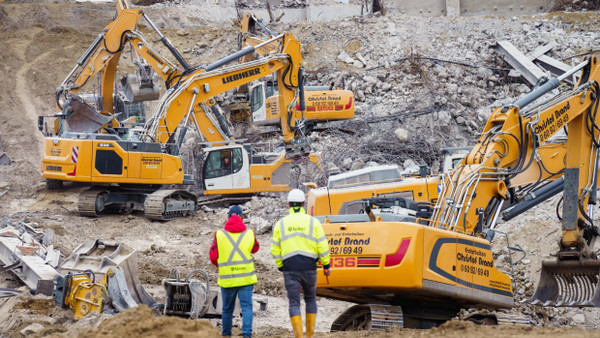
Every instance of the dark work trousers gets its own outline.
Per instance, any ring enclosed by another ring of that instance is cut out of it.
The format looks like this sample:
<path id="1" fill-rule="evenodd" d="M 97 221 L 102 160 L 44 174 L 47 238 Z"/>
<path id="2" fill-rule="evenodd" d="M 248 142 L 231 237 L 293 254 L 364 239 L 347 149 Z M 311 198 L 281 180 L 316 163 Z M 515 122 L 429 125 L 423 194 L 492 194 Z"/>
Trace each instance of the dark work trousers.
<path id="1" fill-rule="evenodd" d="M 283 271 L 285 285 L 289 302 L 289 313 L 290 317 L 301 315 L 300 304 L 300 294 L 302 289 L 304 294 L 304 298 L 306 306 L 306 313 L 317 313 L 316 290 L 317 272 L 314 270 L 288 271 Z"/>

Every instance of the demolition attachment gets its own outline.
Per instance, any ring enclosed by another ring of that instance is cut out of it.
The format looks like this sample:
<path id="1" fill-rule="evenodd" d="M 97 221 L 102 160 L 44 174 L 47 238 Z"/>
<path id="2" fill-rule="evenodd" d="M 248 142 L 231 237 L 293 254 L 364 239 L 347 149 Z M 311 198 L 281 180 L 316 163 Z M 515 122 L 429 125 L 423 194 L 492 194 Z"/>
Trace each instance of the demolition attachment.
<path id="1" fill-rule="evenodd" d="M 199 269 L 193 270 L 189 273 L 185 279 L 180 279 L 178 270 L 174 269 L 170 271 L 169 278 L 163 280 L 162 284 L 165 290 L 166 300 L 164 310 L 164 315 L 172 315 L 188 317 L 195 319 L 209 315 L 221 315 L 222 303 L 219 290 L 210 290 L 210 286 L 208 274 L 203 270 Z M 202 274 L 204 281 L 190 278 L 196 274 Z M 237 313 L 239 313 L 238 307 L 236 306 Z"/>
<path id="2" fill-rule="evenodd" d="M 595 307 L 600 307 L 600 290 L 598 286 L 600 271 L 600 261 L 596 260 L 574 260 L 570 261 L 546 261 L 542 263 L 542 270 L 538 286 L 534 294 L 527 302 L 534 305 L 551 306 Z"/>

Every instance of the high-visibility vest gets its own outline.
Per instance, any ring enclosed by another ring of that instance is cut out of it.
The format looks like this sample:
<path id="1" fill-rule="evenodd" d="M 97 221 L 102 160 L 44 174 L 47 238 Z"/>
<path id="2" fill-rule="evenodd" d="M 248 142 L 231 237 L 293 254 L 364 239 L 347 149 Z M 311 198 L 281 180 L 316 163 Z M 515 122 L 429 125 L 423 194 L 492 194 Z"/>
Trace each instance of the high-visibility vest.
<path id="1" fill-rule="evenodd" d="M 276 223 L 273 229 L 273 237 L 271 245 L 271 251 L 278 267 L 284 266 L 282 261 L 296 255 L 300 255 L 320 260 L 321 264 L 325 265 L 329 264 L 330 259 L 328 242 L 321 225 L 317 219 L 306 214 L 303 209 L 299 212 L 294 212 L 291 208 L 291 213 Z"/>
<path id="2" fill-rule="evenodd" d="M 257 283 L 257 278 L 253 261 L 251 254 L 255 241 L 254 231 L 250 230 L 246 230 L 241 233 L 232 233 L 219 229 L 216 233 L 216 237 L 219 255 L 217 260 L 219 271 L 218 285 L 226 288 L 244 286 Z"/>

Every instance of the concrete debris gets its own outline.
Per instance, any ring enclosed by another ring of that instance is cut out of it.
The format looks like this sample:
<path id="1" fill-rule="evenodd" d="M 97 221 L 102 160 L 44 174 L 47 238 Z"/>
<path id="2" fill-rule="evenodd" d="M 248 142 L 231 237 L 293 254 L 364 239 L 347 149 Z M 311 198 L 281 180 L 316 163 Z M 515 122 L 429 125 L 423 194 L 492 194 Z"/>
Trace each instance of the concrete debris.
<path id="1" fill-rule="evenodd" d="M 24 336 L 28 336 L 39 332 L 45 328 L 44 326 L 38 323 L 33 323 L 20 330 L 20 333 Z"/>
<path id="2" fill-rule="evenodd" d="M 254 229 L 257 234 L 263 234 L 271 232 L 273 224 L 267 220 L 266 220 L 259 216 L 253 216 L 249 217 L 249 226 L 253 229 Z"/>
<path id="3" fill-rule="evenodd" d="M 580 325 L 584 323 L 585 323 L 586 319 L 584 315 L 582 314 L 577 314 L 573 316 L 572 319 L 575 324 Z"/>
<path id="4" fill-rule="evenodd" d="M 365 164 L 363 160 L 361 159 L 356 159 L 352 164 L 350 168 L 351 171 L 361 169 L 365 167 Z"/>
<path id="5" fill-rule="evenodd" d="M 399 128 L 395 130 L 394 129 L 394 133 L 399 142 L 404 143 L 408 142 L 409 135 L 408 130 L 407 130 L 403 128 Z"/>
<path id="6" fill-rule="evenodd" d="M 342 50 L 338 55 L 337 57 L 342 61 L 349 64 L 353 64 L 356 60 L 353 59 L 346 51 Z"/>

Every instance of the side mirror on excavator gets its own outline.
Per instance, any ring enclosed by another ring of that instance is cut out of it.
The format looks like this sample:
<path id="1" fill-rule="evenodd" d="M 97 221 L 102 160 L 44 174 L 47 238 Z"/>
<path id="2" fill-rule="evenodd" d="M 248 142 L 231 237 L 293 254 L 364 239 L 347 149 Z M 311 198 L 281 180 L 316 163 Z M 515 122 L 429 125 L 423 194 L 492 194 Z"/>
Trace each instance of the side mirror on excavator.
<path id="1" fill-rule="evenodd" d="M 44 125 L 44 116 L 38 116 L 38 130 L 43 133 Z"/>

